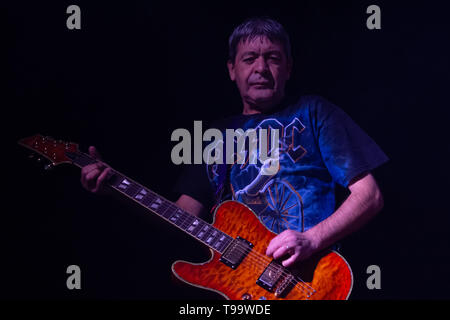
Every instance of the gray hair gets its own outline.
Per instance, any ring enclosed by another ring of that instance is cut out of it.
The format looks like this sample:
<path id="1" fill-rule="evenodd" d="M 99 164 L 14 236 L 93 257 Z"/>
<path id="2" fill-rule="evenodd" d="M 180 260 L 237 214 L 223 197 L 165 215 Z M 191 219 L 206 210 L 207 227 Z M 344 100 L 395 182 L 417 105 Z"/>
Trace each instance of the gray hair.
<path id="1" fill-rule="evenodd" d="M 228 41 L 229 47 L 229 58 L 234 64 L 237 52 L 237 47 L 240 41 L 252 40 L 258 37 L 265 36 L 271 41 L 279 41 L 283 46 L 288 60 L 291 60 L 291 47 L 289 37 L 283 26 L 278 22 L 267 17 L 258 17 L 256 18 L 250 18 L 235 28 Z"/>

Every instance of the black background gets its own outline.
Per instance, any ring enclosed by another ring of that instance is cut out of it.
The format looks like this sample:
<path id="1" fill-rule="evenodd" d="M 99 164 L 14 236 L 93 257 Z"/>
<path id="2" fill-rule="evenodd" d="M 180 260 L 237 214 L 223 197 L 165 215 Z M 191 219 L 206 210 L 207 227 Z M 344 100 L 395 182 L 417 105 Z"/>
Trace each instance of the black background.
<path id="1" fill-rule="evenodd" d="M 4 89 L 2 107 L 4 149 L 2 183 L 2 275 L 1 294 L 3 298 L 120 299 L 166 299 L 211 298 L 201 290 L 180 286 L 172 281 L 170 266 L 175 259 L 203 261 L 207 257 L 200 244 L 133 204 L 90 194 L 80 186 L 78 168 L 63 166 L 44 173 L 15 142 L 20 138 L 38 133 L 80 143 L 82 151 L 95 144 L 110 165 L 166 197 L 176 200 L 171 187 L 182 169 L 170 162 L 171 134 L 177 127 L 192 130 L 194 120 L 208 121 L 241 112 L 241 102 L 235 85 L 229 80 L 226 67 L 228 37 L 235 26 L 250 16 L 269 15 L 282 23 L 290 35 L 293 47 L 294 74 L 288 86 L 288 92 L 322 95 L 342 108 L 378 143 L 392 160 L 374 172 L 385 198 L 385 208 L 370 224 L 344 240 L 342 253 L 352 266 L 355 279 L 352 299 L 431 299 L 448 298 L 450 260 L 447 231 L 449 226 L 448 191 L 448 99 L 449 74 L 448 15 L 442 1 L 299 1 L 291 3 L 269 2 L 178 3 L 167 1 L 54 1 L 17 1 L 2 5 L 1 18 Z M 66 289 L 66 267 L 72 264 L 80 265 L 82 272 L 82 291 Z M 381 6 L 382 30 L 368 30 L 366 9 L 371 3 Z M 81 7 L 81 30 L 68 30 L 66 8 L 73 3 Z M 381 268 L 381 290 L 368 290 L 366 268 L 373 263 Z"/>

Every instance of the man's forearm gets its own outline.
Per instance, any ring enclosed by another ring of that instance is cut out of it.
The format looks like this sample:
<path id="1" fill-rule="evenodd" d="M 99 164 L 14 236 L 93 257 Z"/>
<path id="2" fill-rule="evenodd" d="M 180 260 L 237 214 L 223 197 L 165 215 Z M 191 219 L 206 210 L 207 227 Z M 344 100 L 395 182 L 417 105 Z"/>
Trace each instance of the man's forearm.
<path id="1" fill-rule="evenodd" d="M 317 250 L 321 250 L 328 247 L 345 236 L 357 230 L 372 218 L 376 213 L 380 211 L 383 206 L 383 201 L 381 193 L 372 175 L 368 174 L 363 178 L 359 180 L 349 187 L 351 193 L 338 209 L 329 217 L 323 221 L 307 231 L 315 241 L 317 246 Z"/>

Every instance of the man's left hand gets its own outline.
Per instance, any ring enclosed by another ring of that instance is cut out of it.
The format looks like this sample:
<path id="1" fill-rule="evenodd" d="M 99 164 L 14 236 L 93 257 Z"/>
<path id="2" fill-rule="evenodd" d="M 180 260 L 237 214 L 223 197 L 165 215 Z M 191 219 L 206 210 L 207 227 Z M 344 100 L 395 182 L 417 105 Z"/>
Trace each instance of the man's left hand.
<path id="1" fill-rule="evenodd" d="M 286 257 L 288 258 L 282 261 L 282 266 L 289 267 L 294 265 L 298 262 L 307 259 L 319 249 L 319 245 L 317 240 L 311 232 L 300 232 L 292 230 L 285 230 L 270 241 L 266 251 L 266 255 L 275 259 L 278 259 L 282 257 Z"/>

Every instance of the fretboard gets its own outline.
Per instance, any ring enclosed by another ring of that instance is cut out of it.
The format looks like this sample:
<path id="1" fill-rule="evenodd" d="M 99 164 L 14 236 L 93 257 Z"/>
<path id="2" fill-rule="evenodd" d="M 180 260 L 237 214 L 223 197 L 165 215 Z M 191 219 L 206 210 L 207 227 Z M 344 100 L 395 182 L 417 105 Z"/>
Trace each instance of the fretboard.
<path id="1" fill-rule="evenodd" d="M 120 173 L 113 169 L 107 182 L 110 186 L 119 192 L 143 206 L 180 229 L 187 233 L 214 250 L 223 253 L 229 244 L 233 241 L 232 237 L 214 227 L 210 224 L 199 218 L 192 215 L 178 207 L 177 205 Z M 72 160 L 73 164 L 82 167 L 91 164 L 98 162 L 88 155 L 80 152 L 74 153 L 66 151 L 66 155 Z"/>

